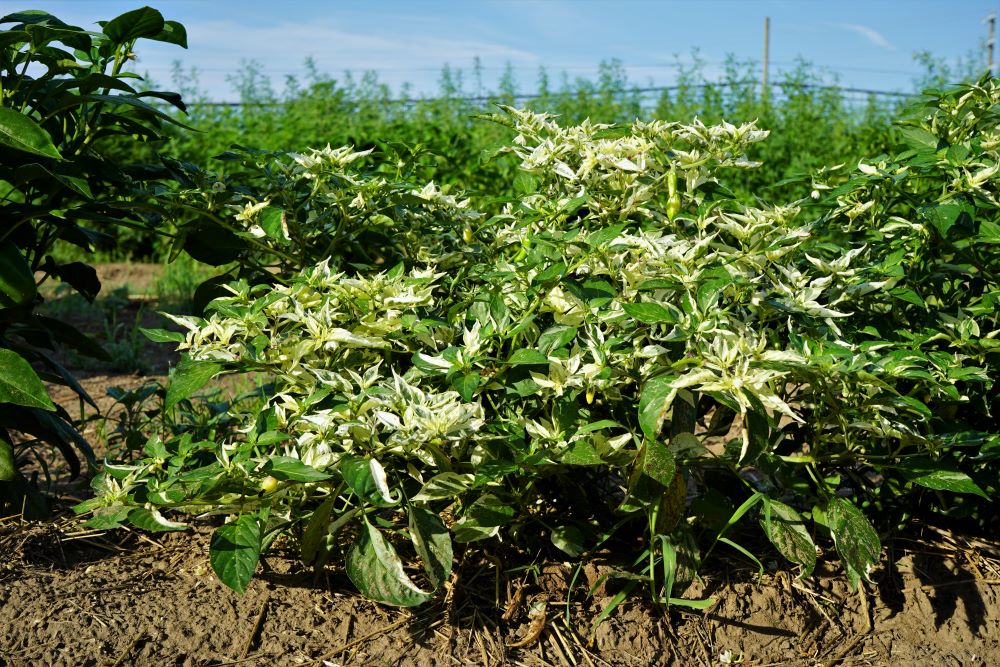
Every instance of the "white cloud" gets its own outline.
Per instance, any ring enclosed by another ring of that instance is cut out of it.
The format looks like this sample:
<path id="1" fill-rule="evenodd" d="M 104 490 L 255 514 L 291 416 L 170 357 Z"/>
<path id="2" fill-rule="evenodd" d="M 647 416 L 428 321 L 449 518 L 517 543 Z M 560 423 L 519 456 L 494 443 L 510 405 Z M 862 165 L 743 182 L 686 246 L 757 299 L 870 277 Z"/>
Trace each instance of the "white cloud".
<path id="1" fill-rule="evenodd" d="M 138 72 L 148 71 L 159 84 L 167 83 L 171 62 L 179 59 L 186 68 L 193 66 L 200 72 L 200 84 L 214 96 L 232 97 L 225 76 L 237 71 L 242 61 L 255 60 L 279 87 L 285 75 L 304 73 L 303 63 L 311 56 L 320 71 L 337 77 L 348 69 L 357 75 L 369 70 L 378 71 L 380 81 L 396 89 L 404 83 L 413 83 L 415 92 L 434 92 L 441 68 L 445 63 L 466 70 L 466 78 L 476 56 L 490 69 L 499 71 L 509 61 L 515 68 L 536 67 L 542 61 L 536 54 L 490 41 L 428 34 L 360 34 L 330 22 L 303 24 L 284 23 L 265 26 L 247 26 L 234 21 L 193 22 L 188 28 L 189 51 L 151 42 L 140 44 Z"/>
<path id="2" fill-rule="evenodd" d="M 836 24 L 839 28 L 853 32 L 863 37 L 873 44 L 888 51 L 895 51 L 896 47 L 890 43 L 886 37 L 876 30 L 868 26 L 857 24 Z"/>

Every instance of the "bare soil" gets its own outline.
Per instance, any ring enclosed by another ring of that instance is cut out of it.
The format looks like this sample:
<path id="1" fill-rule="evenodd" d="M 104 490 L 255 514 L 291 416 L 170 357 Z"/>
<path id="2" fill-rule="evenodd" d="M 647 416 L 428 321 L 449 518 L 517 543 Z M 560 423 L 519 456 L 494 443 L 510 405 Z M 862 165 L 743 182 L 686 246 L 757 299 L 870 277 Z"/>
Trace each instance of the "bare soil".
<path id="1" fill-rule="evenodd" d="M 263 557 L 259 574 L 242 597 L 226 588 L 216 578 L 208 562 L 209 524 L 188 532 L 152 535 L 126 530 L 103 533 L 85 530 L 65 511 L 50 522 L 22 522 L 18 516 L 0 518 L 0 666 L 264 665 L 486 665 L 575 666 L 660 665 L 1000 665 L 1000 543 L 979 540 L 926 526 L 892 542 L 868 586 L 851 592 L 834 561 L 824 558 L 813 577 L 799 581 L 770 561 L 763 577 L 749 564 L 716 556 L 684 597 L 714 599 L 708 610 L 661 609 L 633 595 L 595 629 L 594 622 L 617 590 L 600 580 L 608 565 L 587 564 L 570 591 L 574 570 L 563 563 L 508 562 L 496 555 L 470 551 L 458 559 L 452 592 L 412 611 L 376 605 L 360 597 L 340 570 L 329 568 L 318 576 L 298 562 L 290 548 L 279 545 Z M 89 371 L 82 382 L 105 416 L 115 412 L 107 387 L 139 387 L 150 376 Z M 86 495 L 85 485 L 76 482 L 58 487 L 64 506 Z M 54 398 L 73 411 L 81 408 L 72 393 L 53 386 Z M 100 448 L 98 421 L 91 421 L 84 434 Z M 152 376 L 162 378 L 171 356 L 152 365 Z"/>
<path id="2" fill-rule="evenodd" d="M 69 521 L 21 526 L 14 520 L 0 527 L 0 665 L 416 665 L 712 665 L 741 663 L 751 665 L 1000 665 L 1000 617 L 995 545 L 972 543 L 950 535 L 938 536 L 944 548 L 899 550 L 873 575 L 874 585 L 851 593 L 837 570 L 825 570 L 803 582 L 776 571 L 758 580 L 756 571 L 737 564 L 719 563 L 687 592 L 692 597 L 711 596 L 717 603 L 702 613 L 658 610 L 638 599 L 627 601 L 594 631 L 593 621 L 610 599 L 600 593 L 589 599 L 582 585 L 566 603 L 572 570 L 558 563 L 543 565 L 537 578 L 510 574 L 508 564 L 469 560 L 460 566 L 454 594 L 412 611 L 379 606 L 360 598 L 340 572 L 329 570 L 319 578 L 298 564 L 292 552 L 279 548 L 265 556 L 261 573 L 242 597 L 221 585 L 208 566 L 208 530 L 153 537 L 125 531 L 101 535 L 84 532 Z M 583 579 L 597 579 L 601 569 L 589 567 Z"/>

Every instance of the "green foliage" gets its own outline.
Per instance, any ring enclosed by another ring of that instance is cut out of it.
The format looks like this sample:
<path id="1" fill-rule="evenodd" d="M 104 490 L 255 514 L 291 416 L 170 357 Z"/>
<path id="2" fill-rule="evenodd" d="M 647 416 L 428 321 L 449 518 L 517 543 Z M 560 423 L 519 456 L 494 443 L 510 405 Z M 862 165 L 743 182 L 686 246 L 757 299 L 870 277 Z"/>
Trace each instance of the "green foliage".
<path id="1" fill-rule="evenodd" d="M 220 374 L 254 373 L 272 383 L 256 403 L 227 406 L 228 427 L 152 438 L 133 460 L 107 467 L 94 481 L 98 496 L 80 506 L 95 527 L 178 525 L 135 509 L 228 514 L 213 543 L 212 563 L 226 585 L 243 592 L 262 552 L 279 534 L 297 542 L 304 560 L 319 568 L 339 558 L 360 592 L 385 603 L 410 607 L 430 599 L 448 575 L 453 543 L 502 540 L 582 558 L 617 539 L 639 547 L 624 590 L 644 584 L 656 602 L 698 607 L 711 603 L 681 597 L 704 558 L 722 544 L 763 567 L 733 531 L 757 523 L 776 550 L 808 576 L 816 565 L 816 543 L 831 543 L 854 586 L 878 563 L 886 518 L 908 507 L 993 520 L 962 501 L 962 496 L 996 498 L 996 314 L 998 122 L 1000 87 L 986 80 L 928 96 L 899 122 L 902 150 L 788 185 L 811 194 L 789 204 L 749 203 L 726 185 L 753 170 L 769 132 L 749 124 L 648 122 L 558 124 L 551 116 L 506 106 L 489 118 L 513 136 L 495 155 L 521 170 L 500 205 L 420 180 L 420 158 L 399 148 L 388 162 L 349 147 L 293 153 L 238 149 L 224 156 L 245 174 L 221 176 L 184 166 L 186 186 L 172 195 L 185 218 L 176 242 L 194 254 L 207 237 L 235 267 L 226 286 L 216 281 L 200 316 L 171 316 L 186 333 L 149 332 L 154 340 L 175 341 L 186 354 L 165 395 L 166 410 L 182 405 Z M 403 566 L 417 555 L 424 572 Z"/>
<path id="2" fill-rule="evenodd" d="M 61 322 L 38 314 L 34 309 L 42 300 L 36 286 L 55 277 L 92 302 L 101 289 L 95 270 L 82 261 L 58 261 L 58 247 L 72 244 L 86 253 L 112 237 L 106 231 L 122 225 L 147 229 L 159 211 L 151 195 L 162 185 L 150 170 L 121 162 L 106 149 L 112 139 L 129 144 L 154 142 L 163 139 L 163 125 L 179 121 L 148 102 L 153 99 L 184 110 L 177 94 L 151 90 L 139 91 L 128 82 L 137 77 L 126 69 L 139 38 L 185 45 L 184 29 L 146 6 L 111 20 L 98 34 L 66 23 L 37 9 L 0 17 L 0 209 L 4 222 L 0 237 L 0 388 L 0 439 L 18 463 L 33 450 L 44 466 L 36 448 L 42 442 L 59 449 L 74 476 L 81 470 L 80 453 L 89 464 L 94 463 L 90 446 L 74 429 L 71 415 L 50 401 L 42 381 L 70 386 L 85 402 L 94 402 L 67 371 L 48 352 L 62 345 L 87 355 L 105 355 L 92 339 Z M 18 473 L 0 482 L 0 506 L 11 512 L 20 510 L 29 488 Z M 13 431 L 25 436 L 11 446 Z M 28 507 L 41 506 L 36 497 Z"/>
<path id="3" fill-rule="evenodd" d="M 836 81 L 805 62 L 777 75 L 771 95 L 761 96 L 753 63 L 729 59 L 719 79 L 707 79 L 696 53 L 693 66 L 679 63 L 679 85 L 654 98 L 629 80 L 620 61 L 602 62 L 595 80 L 563 76 L 560 85 L 552 85 L 547 71 L 540 70 L 536 89 L 524 96 L 510 75 L 492 92 L 464 89 L 462 71 L 445 67 L 435 99 L 399 100 L 370 72 L 357 79 L 349 74 L 335 80 L 308 63 L 305 79 L 289 79 L 284 89 L 278 92 L 257 63 L 250 62 L 229 78 L 239 97 L 239 106 L 213 105 L 197 87 L 197 71 L 175 71 L 174 84 L 190 104 L 188 123 L 202 131 L 195 133 L 172 127 L 171 154 L 178 159 L 173 168 L 196 165 L 209 171 L 208 180 L 192 177 L 193 184 L 202 189 L 236 174 L 236 183 L 244 183 L 244 160 L 213 160 L 217 156 L 232 157 L 233 146 L 250 146 L 271 151 L 303 152 L 326 145 L 351 145 L 359 152 L 371 150 L 365 161 L 386 168 L 401 160 L 414 180 L 479 195 L 485 213 L 494 213 L 492 202 L 507 200 L 524 193 L 514 159 L 486 159 L 514 137 L 503 125 L 470 122 L 470 118 L 493 111 L 498 103 L 513 104 L 516 97 L 532 110 L 556 114 L 566 125 L 583 122 L 629 123 L 636 119 L 682 120 L 697 117 L 712 125 L 726 119 L 757 120 L 760 127 L 774 131 L 771 141 L 751 147 L 751 158 L 764 163 L 761 168 L 732 174 L 726 185 L 743 201 L 754 203 L 759 196 L 782 201 L 806 195 L 797 181 L 784 182 L 825 165 L 856 162 L 861 156 L 882 153 L 890 139 L 890 120 L 897 106 L 893 99 L 873 96 L 860 102 L 832 86 Z M 130 257 L 175 258 L 169 243 L 130 231 L 118 235 L 117 250 Z M 180 226 L 198 217 L 175 212 L 165 223 Z M 118 146 L 123 153 L 135 154 L 136 146 Z M 135 159 L 153 160 L 148 150 Z"/>

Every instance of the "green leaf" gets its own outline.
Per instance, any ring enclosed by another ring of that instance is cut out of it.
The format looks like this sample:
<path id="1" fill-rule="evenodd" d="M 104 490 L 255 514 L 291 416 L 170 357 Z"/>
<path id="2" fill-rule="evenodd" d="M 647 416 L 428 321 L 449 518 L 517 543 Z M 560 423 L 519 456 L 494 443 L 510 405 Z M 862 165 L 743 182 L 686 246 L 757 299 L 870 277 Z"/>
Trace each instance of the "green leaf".
<path id="1" fill-rule="evenodd" d="M 38 408 L 53 412 L 56 408 L 49 397 L 43 384 L 36 373 L 25 359 L 12 350 L 0 348 L 0 403 L 9 403 L 22 406 Z"/>
<path id="2" fill-rule="evenodd" d="M 59 160 L 63 159 L 48 133 L 32 119 L 18 112 L 6 107 L 0 107 L 0 146 L 5 146 L 16 150 Z"/>
<path id="3" fill-rule="evenodd" d="M 165 22 L 160 12 L 147 6 L 124 13 L 103 25 L 103 32 L 113 43 L 122 44 L 141 38 L 157 38 L 165 31 Z"/>
<path id="4" fill-rule="evenodd" d="M 562 526 L 557 526 L 552 529 L 550 538 L 553 545 L 573 558 L 580 556 L 585 550 L 585 539 L 582 531 L 577 527 L 573 525 L 566 525 Z"/>
<path id="5" fill-rule="evenodd" d="M 210 361 L 197 361 L 185 356 L 171 374 L 163 409 L 168 410 L 203 387 L 217 374 L 224 368 L 221 363 Z"/>
<path id="6" fill-rule="evenodd" d="M 537 342 L 537 349 L 543 356 L 550 354 L 555 350 L 559 349 L 566 345 L 574 339 L 578 333 L 578 329 L 574 327 L 566 325 L 556 325 L 547 329 L 539 335 Z"/>
<path id="7" fill-rule="evenodd" d="M 173 342 L 176 343 L 182 343 L 187 339 L 184 333 L 162 329 L 144 328 L 139 326 L 139 331 L 148 339 L 154 342 L 161 343 Z"/>
<path id="8" fill-rule="evenodd" d="M 672 324 L 677 322 L 676 317 L 666 308 L 658 304 L 647 302 L 640 303 L 626 303 L 622 304 L 624 310 L 629 316 L 638 321 L 649 324 L 667 323 Z"/>
<path id="9" fill-rule="evenodd" d="M 151 510 L 142 508 L 138 508 L 130 511 L 127 518 L 135 527 L 152 532 L 175 531 L 185 530 L 188 526 L 183 523 L 169 521 L 165 518 L 156 510 Z"/>
<path id="10" fill-rule="evenodd" d="M 242 594 L 251 580 L 260 558 L 261 544 L 261 527 L 256 515 L 244 514 L 234 522 L 221 526 L 214 531 L 210 547 L 210 560 L 212 568 L 223 583 L 236 592 Z"/>
<path id="11" fill-rule="evenodd" d="M 804 566 L 799 578 L 809 577 L 816 565 L 816 547 L 800 515 L 792 508 L 780 502 L 764 497 L 764 509 L 761 523 L 768 538 L 778 551 L 789 561 Z"/>
<path id="12" fill-rule="evenodd" d="M 525 365 L 548 365 L 549 361 L 546 355 L 537 350 L 524 348 L 516 350 L 507 360 L 507 364 L 512 366 Z"/>
<path id="13" fill-rule="evenodd" d="M 151 40 L 174 44 L 188 49 L 186 30 L 183 25 L 176 21 L 166 20 L 163 29 L 159 34 L 147 37 Z"/>
<path id="14" fill-rule="evenodd" d="M 0 482 L 5 482 L 13 480 L 17 475 L 16 465 L 14 457 L 14 453 L 12 444 L 3 438 L 0 438 Z"/>
<path id="15" fill-rule="evenodd" d="M 907 480 L 915 484 L 936 490 L 977 495 L 990 501 L 989 495 L 982 489 L 965 473 L 941 463 L 937 463 L 929 459 L 915 459 L 911 461 L 905 461 L 900 465 L 900 471 Z"/>
<path id="16" fill-rule="evenodd" d="M 122 506 L 108 508 L 100 508 L 94 511 L 94 514 L 83 524 L 85 527 L 97 530 L 113 530 L 122 527 L 123 522 L 127 520 L 129 514 L 133 508 Z"/>
<path id="17" fill-rule="evenodd" d="M 330 517 L 334 504 L 335 498 L 331 496 L 326 499 L 312 514 L 301 541 L 301 556 L 304 563 L 309 564 L 313 563 L 319 555 L 319 551 L 330 528 Z"/>
<path id="18" fill-rule="evenodd" d="M 412 498 L 416 501 L 428 501 L 454 498 L 472 487 L 475 477 L 471 474 L 462 474 L 451 472 L 445 472 L 434 476 L 425 482 L 418 494 Z"/>
<path id="19" fill-rule="evenodd" d="M 424 508 L 413 505 L 409 505 L 409 526 L 411 538 L 417 554 L 421 559 L 426 573 L 434 589 L 440 587 L 451 575 L 453 556 L 451 539 L 447 528 L 438 515 Z"/>
<path id="20" fill-rule="evenodd" d="M 482 378 L 478 372 L 472 372 L 454 376 L 452 381 L 452 385 L 465 402 L 472 402 L 475 391 L 480 385 Z"/>
<path id="21" fill-rule="evenodd" d="M 641 392 L 638 410 L 639 424 L 647 438 L 654 439 L 659 435 L 663 421 L 670 406 L 669 400 L 673 390 L 671 385 L 675 378 L 671 376 L 660 375 L 647 380 Z"/>
<path id="22" fill-rule="evenodd" d="M 596 248 L 605 245 L 620 236 L 626 226 L 625 222 L 594 231 L 586 239 L 587 244 L 592 248 Z"/>
<path id="23" fill-rule="evenodd" d="M 381 507 L 387 507 L 397 504 L 393 502 L 388 502 L 382 496 L 371 473 L 371 459 L 363 457 L 346 456 L 341 459 L 339 469 L 345 481 L 355 494 L 369 503 Z"/>
<path id="24" fill-rule="evenodd" d="M 561 455 L 560 459 L 561 463 L 568 465 L 591 466 L 604 464 L 604 460 L 600 456 L 592 444 L 583 438 L 572 442 Z"/>
<path id="25" fill-rule="evenodd" d="M 827 505 L 825 511 L 827 525 L 831 532 L 835 547 L 843 562 L 852 588 L 856 588 L 859 580 L 868 580 L 868 573 L 880 558 L 881 545 L 878 536 L 870 522 L 858 508 L 845 498 L 835 497 Z"/>
<path id="26" fill-rule="evenodd" d="M 363 519 L 360 534 L 347 553 L 346 568 L 348 576 L 361 593 L 374 600 L 387 604 L 406 607 L 416 606 L 431 599 L 432 593 L 426 592 L 417 587 L 406 574 L 401 561 L 392 546 L 367 519 Z"/>
<path id="27" fill-rule="evenodd" d="M 513 508 L 504 504 L 498 497 L 492 494 L 485 494 L 467 507 L 463 515 L 456 523 L 453 530 L 456 542 L 465 543 L 489 538 L 495 536 L 499 531 L 500 527 L 507 524 L 513 519 L 515 512 Z"/>
<path id="28" fill-rule="evenodd" d="M 322 472 L 304 463 L 300 459 L 284 456 L 270 458 L 263 467 L 262 472 L 279 480 L 288 480 L 300 482 L 315 482 L 330 479 L 331 475 Z"/>
<path id="29" fill-rule="evenodd" d="M 644 474 L 666 488 L 671 486 L 677 471 L 675 458 L 673 452 L 661 441 L 655 439 L 646 441 L 645 446 L 645 455 L 642 461 L 642 470 Z"/>
<path id="30" fill-rule="evenodd" d="M 18 246 L 8 240 L 0 244 L 0 308 L 15 307 L 30 304 L 34 299 L 36 292 L 36 286 L 32 272 Z"/>
<path id="31" fill-rule="evenodd" d="M 916 150 L 937 149 L 939 142 L 939 138 L 929 131 L 919 127 L 908 126 L 899 128 L 900 135 L 904 143 L 911 149 Z"/>
<path id="32" fill-rule="evenodd" d="M 929 221 L 942 237 L 947 238 L 950 230 L 957 224 L 964 227 L 971 227 L 973 210 L 969 205 L 963 202 L 950 201 L 923 208 L 924 217 Z"/>
<path id="33" fill-rule="evenodd" d="M 262 230 L 271 238 L 282 243 L 290 241 L 284 223 L 285 211 L 276 206 L 268 206 L 260 213 L 259 220 L 259 224 Z"/>

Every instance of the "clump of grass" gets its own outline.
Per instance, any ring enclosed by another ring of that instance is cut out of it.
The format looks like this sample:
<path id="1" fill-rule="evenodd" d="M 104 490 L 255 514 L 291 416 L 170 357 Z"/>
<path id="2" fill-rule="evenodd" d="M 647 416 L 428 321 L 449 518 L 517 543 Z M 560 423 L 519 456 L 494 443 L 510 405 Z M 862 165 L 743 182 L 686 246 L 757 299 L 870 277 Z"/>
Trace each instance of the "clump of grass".
<path id="1" fill-rule="evenodd" d="M 199 262 L 185 253 L 165 265 L 161 274 L 154 283 L 153 291 L 161 309 L 176 313 L 187 314 L 193 312 L 194 296 L 199 285 L 207 279 L 223 273 L 225 267 L 215 267 Z"/>

